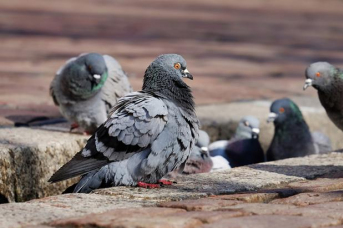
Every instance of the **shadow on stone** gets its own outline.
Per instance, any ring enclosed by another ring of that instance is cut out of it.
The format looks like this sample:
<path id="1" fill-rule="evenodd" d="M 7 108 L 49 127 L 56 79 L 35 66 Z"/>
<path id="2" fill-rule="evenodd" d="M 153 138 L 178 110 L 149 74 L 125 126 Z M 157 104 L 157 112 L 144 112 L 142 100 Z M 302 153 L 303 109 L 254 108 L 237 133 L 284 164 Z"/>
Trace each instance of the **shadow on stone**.
<path id="1" fill-rule="evenodd" d="M 9 203 L 8 199 L 2 194 L 0 194 L 0 204 L 4 204 Z"/>
<path id="2" fill-rule="evenodd" d="M 343 172 L 343 166 L 325 165 L 322 166 L 318 165 L 277 165 L 265 163 L 260 163 L 262 164 L 256 164 L 249 166 L 251 168 L 264 171 L 276 173 L 289 176 L 302 177 L 308 179 L 314 179 L 321 176 L 326 175 L 326 179 L 331 177 L 327 174 L 333 174 L 339 172 Z M 332 178 L 338 178 L 333 175 Z"/>

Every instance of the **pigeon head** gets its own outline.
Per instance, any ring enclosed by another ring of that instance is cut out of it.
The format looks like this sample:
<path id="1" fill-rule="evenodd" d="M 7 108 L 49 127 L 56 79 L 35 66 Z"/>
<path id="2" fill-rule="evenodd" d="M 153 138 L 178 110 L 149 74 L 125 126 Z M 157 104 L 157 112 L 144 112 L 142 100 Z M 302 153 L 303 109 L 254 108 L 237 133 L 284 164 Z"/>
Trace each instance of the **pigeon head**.
<path id="1" fill-rule="evenodd" d="M 259 135 L 260 130 L 259 129 L 259 121 L 256 117 L 252 116 L 244 116 L 240 121 L 236 130 L 235 137 L 242 139 L 248 139 L 252 138 L 257 139 Z"/>
<path id="2" fill-rule="evenodd" d="M 148 91 L 156 92 L 160 93 L 169 98 L 175 101 L 179 101 L 181 103 L 193 103 L 190 87 L 183 81 L 183 78 L 193 79 L 193 76 L 188 72 L 186 62 L 182 56 L 175 54 L 164 54 L 157 57 L 148 67 L 145 73 L 143 83 L 143 90 Z"/>
<path id="3" fill-rule="evenodd" d="M 313 63 L 306 69 L 305 74 L 306 80 L 302 90 L 306 90 L 309 86 L 313 86 L 315 89 L 320 90 L 325 90 L 325 88 L 333 83 L 335 74 L 336 72 L 336 68 L 332 65 L 326 62 L 315 62 L 317 63 Z"/>
<path id="4" fill-rule="evenodd" d="M 204 151 L 200 148 L 196 146 L 192 149 L 192 150 L 188 159 L 186 163 L 186 165 L 183 171 L 183 174 L 187 174 L 204 173 L 208 172 L 212 169 L 213 163 L 208 151 Z"/>
<path id="5" fill-rule="evenodd" d="M 199 135 L 198 140 L 196 144 L 199 148 L 204 148 L 204 150 L 208 150 L 207 148 L 210 142 L 210 140 L 209 136 L 205 131 L 201 130 L 199 130 Z"/>
<path id="6" fill-rule="evenodd" d="M 284 99 L 279 99 L 274 101 L 271 106 L 270 109 L 270 113 L 268 117 L 267 122 L 274 122 L 275 125 L 286 123 L 291 120 L 294 121 L 303 121 L 303 117 L 301 112 L 297 105 L 291 100 L 288 98 L 282 98 Z"/>
<path id="7" fill-rule="evenodd" d="M 90 53 L 81 55 L 75 60 L 69 63 L 65 68 L 62 73 L 64 76 L 64 82 L 67 86 L 68 91 L 73 95 L 77 97 L 83 98 L 87 98 L 93 95 L 102 88 L 108 76 L 106 64 L 104 59 L 102 55 L 95 53 Z"/>

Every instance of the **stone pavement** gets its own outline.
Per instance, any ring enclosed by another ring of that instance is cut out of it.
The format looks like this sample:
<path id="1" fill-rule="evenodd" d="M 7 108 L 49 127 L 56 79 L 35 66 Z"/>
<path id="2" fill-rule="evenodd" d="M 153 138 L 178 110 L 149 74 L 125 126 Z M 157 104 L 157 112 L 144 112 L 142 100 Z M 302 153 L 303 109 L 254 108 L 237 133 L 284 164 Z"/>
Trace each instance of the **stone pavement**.
<path id="1" fill-rule="evenodd" d="M 188 227 L 233 227 L 237 228 L 254 227 L 340 227 L 343 223 L 343 153 L 332 153 L 325 155 L 314 155 L 302 158 L 295 158 L 274 162 L 264 163 L 243 167 L 235 168 L 230 171 L 185 176 L 172 186 L 164 186 L 159 189 L 145 189 L 133 187 L 116 187 L 97 190 L 90 194 L 70 194 L 53 196 L 20 203 L 4 204 L 0 206 L 0 227 L 116 227 L 120 228 L 133 227 Z"/>
<path id="2" fill-rule="evenodd" d="M 12 117 L 19 114 L 53 116 L 58 114 L 49 95 L 49 85 L 57 69 L 69 58 L 84 52 L 96 52 L 105 53 L 115 56 L 129 75 L 129 79 L 135 90 L 141 89 L 143 73 L 150 62 L 162 53 L 180 53 L 186 58 L 189 69 L 194 76 L 194 81 L 188 81 L 194 93 L 197 104 L 225 103 L 239 100 L 272 99 L 289 96 L 317 97 L 314 88 L 303 93 L 304 71 L 309 62 L 325 60 L 342 67 L 343 59 L 341 54 L 343 34 L 342 14 L 343 4 L 341 0 L 329 0 L 324 4 L 319 0 L 304 1 L 292 0 L 283 1 L 249 0 L 242 1 L 228 0 L 201 1 L 197 0 L 183 0 L 165 1 L 147 0 L 143 2 L 135 0 L 115 1 L 104 1 L 63 0 L 48 2 L 41 0 L 11 0 L 0 2 L 1 19 L 0 24 L 0 116 Z"/>
<path id="3" fill-rule="evenodd" d="M 58 194 L 69 185 L 77 180 L 77 178 L 72 180 L 54 185 L 50 185 L 47 181 L 54 172 L 74 156 L 84 145 L 89 136 L 68 133 L 68 126 L 54 126 L 48 125 L 40 128 L 15 128 L 11 127 L 5 128 L 0 128 L 0 190 L 1 196 L 12 202 L 20 202 L 52 195 Z M 197 112 L 202 124 L 202 128 L 210 134 L 212 140 L 225 139 L 229 139 L 233 134 L 240 118 L 245 115 L 252 114 L 256 116 L 261 121 L 260 132 L 260 139 L 263 149 L 267 149 L 273 136 L 274 130 L 273 124 L 267 124 L 266 119 L 269 112 L 270 101 L 265 101 L 255 101 L 237 102 L 226 104 L 201 106 L 197 107 Z M 319 130 L 328 135 L 332 142 L 334 150 L 343 148 L 343 132 L 337 129 L 328 118 L 325 112 L 318 102 L 314 102 L 314 99 L 301 99 L 295 96 L 294 100 L 299 104 L 304 116 L 312 131 Z M 248 182 L 243 185 L 247 186 Z"/>

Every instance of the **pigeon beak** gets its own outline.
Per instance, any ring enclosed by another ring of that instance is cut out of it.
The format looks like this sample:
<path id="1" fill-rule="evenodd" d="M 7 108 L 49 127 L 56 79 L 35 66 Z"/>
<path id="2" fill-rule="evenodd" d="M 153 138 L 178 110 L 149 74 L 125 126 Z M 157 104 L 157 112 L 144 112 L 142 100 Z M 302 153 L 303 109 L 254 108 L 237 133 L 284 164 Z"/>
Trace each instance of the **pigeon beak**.
<path id="1" fill-rule="evenodd" d="M 191 80 L 193 80 L 193 77 L 187 69 L 183 69 L 185 70 L 182 70 L 182 76 L 183 78 L 187 78 Z"/>
<path id="2" fill-rule="evenodd" d="M 206 147 L 201 147 L 201 151 L 204 152 L 208 152 L 208 148 Z"/>
<path id="3" fill-rule="evenodd" d="M 305 82 L 304 87 L 303 85 L 303 90 L 305 90 L 309 87 L 312 86 L 312 81 L 314 80 L 310 79 L 306 79 Z"/>
<path id="4" fill-rule="evenodd" d="M 258 135 L 260 132 L 259 128 L 252 128 L 252 132 Z"/>
<path id="5" fill-rule="evenodd" d="M 201 156 L 203 160 L 204 158 L 204 160 L 209 156 L 208 152 L 208 148 L 206 147 L 201 147 Z"/>
<path id="6" fill-rule="evenodd" d="M 251 129 L 252 131 L 252 138 L 258 138 L 258 136 L 260 132 L 259 128 L 253 128 Z"/>
<path id="7" fill-rule="evenodd" d="M 97 74 L 94 74 L 93 77 L 97 80 L 101 78 L 101 75 Z"/>
<path id="8" fill-rule="evenodd" d="M 277 117 L 278 115 L 275 113 L 271 112 L 271 114 L 270 112 L 267 119 L 267 123 L 274 122 L 274 121 Z"/>

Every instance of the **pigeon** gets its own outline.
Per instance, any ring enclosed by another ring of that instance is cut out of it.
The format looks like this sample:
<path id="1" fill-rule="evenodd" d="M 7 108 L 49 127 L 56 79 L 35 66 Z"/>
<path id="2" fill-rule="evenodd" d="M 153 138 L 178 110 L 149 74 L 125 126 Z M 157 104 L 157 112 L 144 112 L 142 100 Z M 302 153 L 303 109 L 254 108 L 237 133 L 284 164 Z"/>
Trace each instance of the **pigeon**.
<path id="1" fill-rule="evenodd" d="M 343 71 L 340 69 L 326 62 L 317 62 L 312 64 L 306 69 L 305 73 L 306 79 L 304 84 L 303 89 L 304 90 L 311 86 L 315 88 L 318 93 L 319 99 L 326 112 L 328 116 L 331 120 L 339 129 L 343 131 Z"/>
<path id="2" fill-rule="evenodd" d="M 244 116 L 240 121 L 236 130 L 235 134 L 232 139 L 228 140 L 223 140 L 217 141 L 213 143 L 209 146 L 210 155 L 213 157 L 217 156 L 221 156 L 225 158 L 229 163 L 232 168 L 246 165 L 253 164 L 265 161 L 264 154 L 263 150 L 260 144 L 258 139 L 260 130 L 259 129 L 259 120 L 252 116 Z"/>
<path id="3" fill-rule="evenodd" d="M 274 100 L 270 108 L 270 112 L 267 122 L 274 122 L 275 130 L 271 144 L 267 152 L 267 160 L 271 161 L 294 157 L 300 157 L 312 154 L 331 152 L 331 143 L 329 138 L 320 132 L 311 133 L 307 124 L 304 119 L 300 110 L 294 102 L 288 98 Z"/>
<path id="4" fill-rule="evenodd" d="M 199 137 L 187 161 L 183 170 L 177 169 L 167 174 L 164 178 L 168 180 L 169 179 L 177 179 L 178 175 L 181 174 L 186 175 L 200 173 L 206 173 L 211 171 L 212 170 L 213 162 L 209 154 L 208 147 L 210 140 L 208 135 L 205 131 L 201 130 L 199 130 Z"/>
<path id="5" fill-rule="evenodd" d="M 61 113 L 66 119 L 72 122 L 71 130 L 78 127 L 83 128 L 85 132 L 92 134 L 107 118 L 107 114 L 116 103 L 119 98 L 133 91 L 126 75 L 117 61 L 109 55 L 102 55 L 95 53 L 86 53 L 74 58 L 69 59 L 57 72 L 50 86 L 50 95 L 52 96 L 54 103 L 58 106 Z"/>
<path id="6" fill-rule="evenodd" d="M 206 173 L 211 171 L 213 164 L 213 163 L 209 154 L 208 147 L 210 140 L 208 134 L 204 131 L 200 130 L 199 133 L 199 137 L 197 142 L 190 155 L 182 172 L 184 174 Z"/>
<path id="7" fill-rule="evenodd" d="M 213 164 L 212 168 L 210 172 L 214 172 L 218 171 L 227 170 L 231 169 L 231 167 L 228 161 L 224 157 L 220 156 L 213 156 L 215 157 L 211 157 L 211 159 L 213 163 Z"/>
<path id="8" fill-rule="evenodd" d="M 120 185 L 156 188 L 160 186 L 159 181 L 166 174 L 180 167 L 184 167 L 186 161 L 194 147 L 198 137 L 199 121 L 195 112 L 193 97 L 190 88 L 182 79 L 184 78 L 193 79 L 186 67 L 186 62 L 182 56 L 175 54 L 165 54 L 159 56 L 150 64 L 145 72 L 142 90 L 138 92 L 132 92 L 121 98 L 111 111 L 108 118 L 96 131 L 87 142 L 86 146 L 52 176 L 49 181 L 56 182 L 82 175 L 81 179 L 72 192 L 88 193 L 95 189 Z"/>

